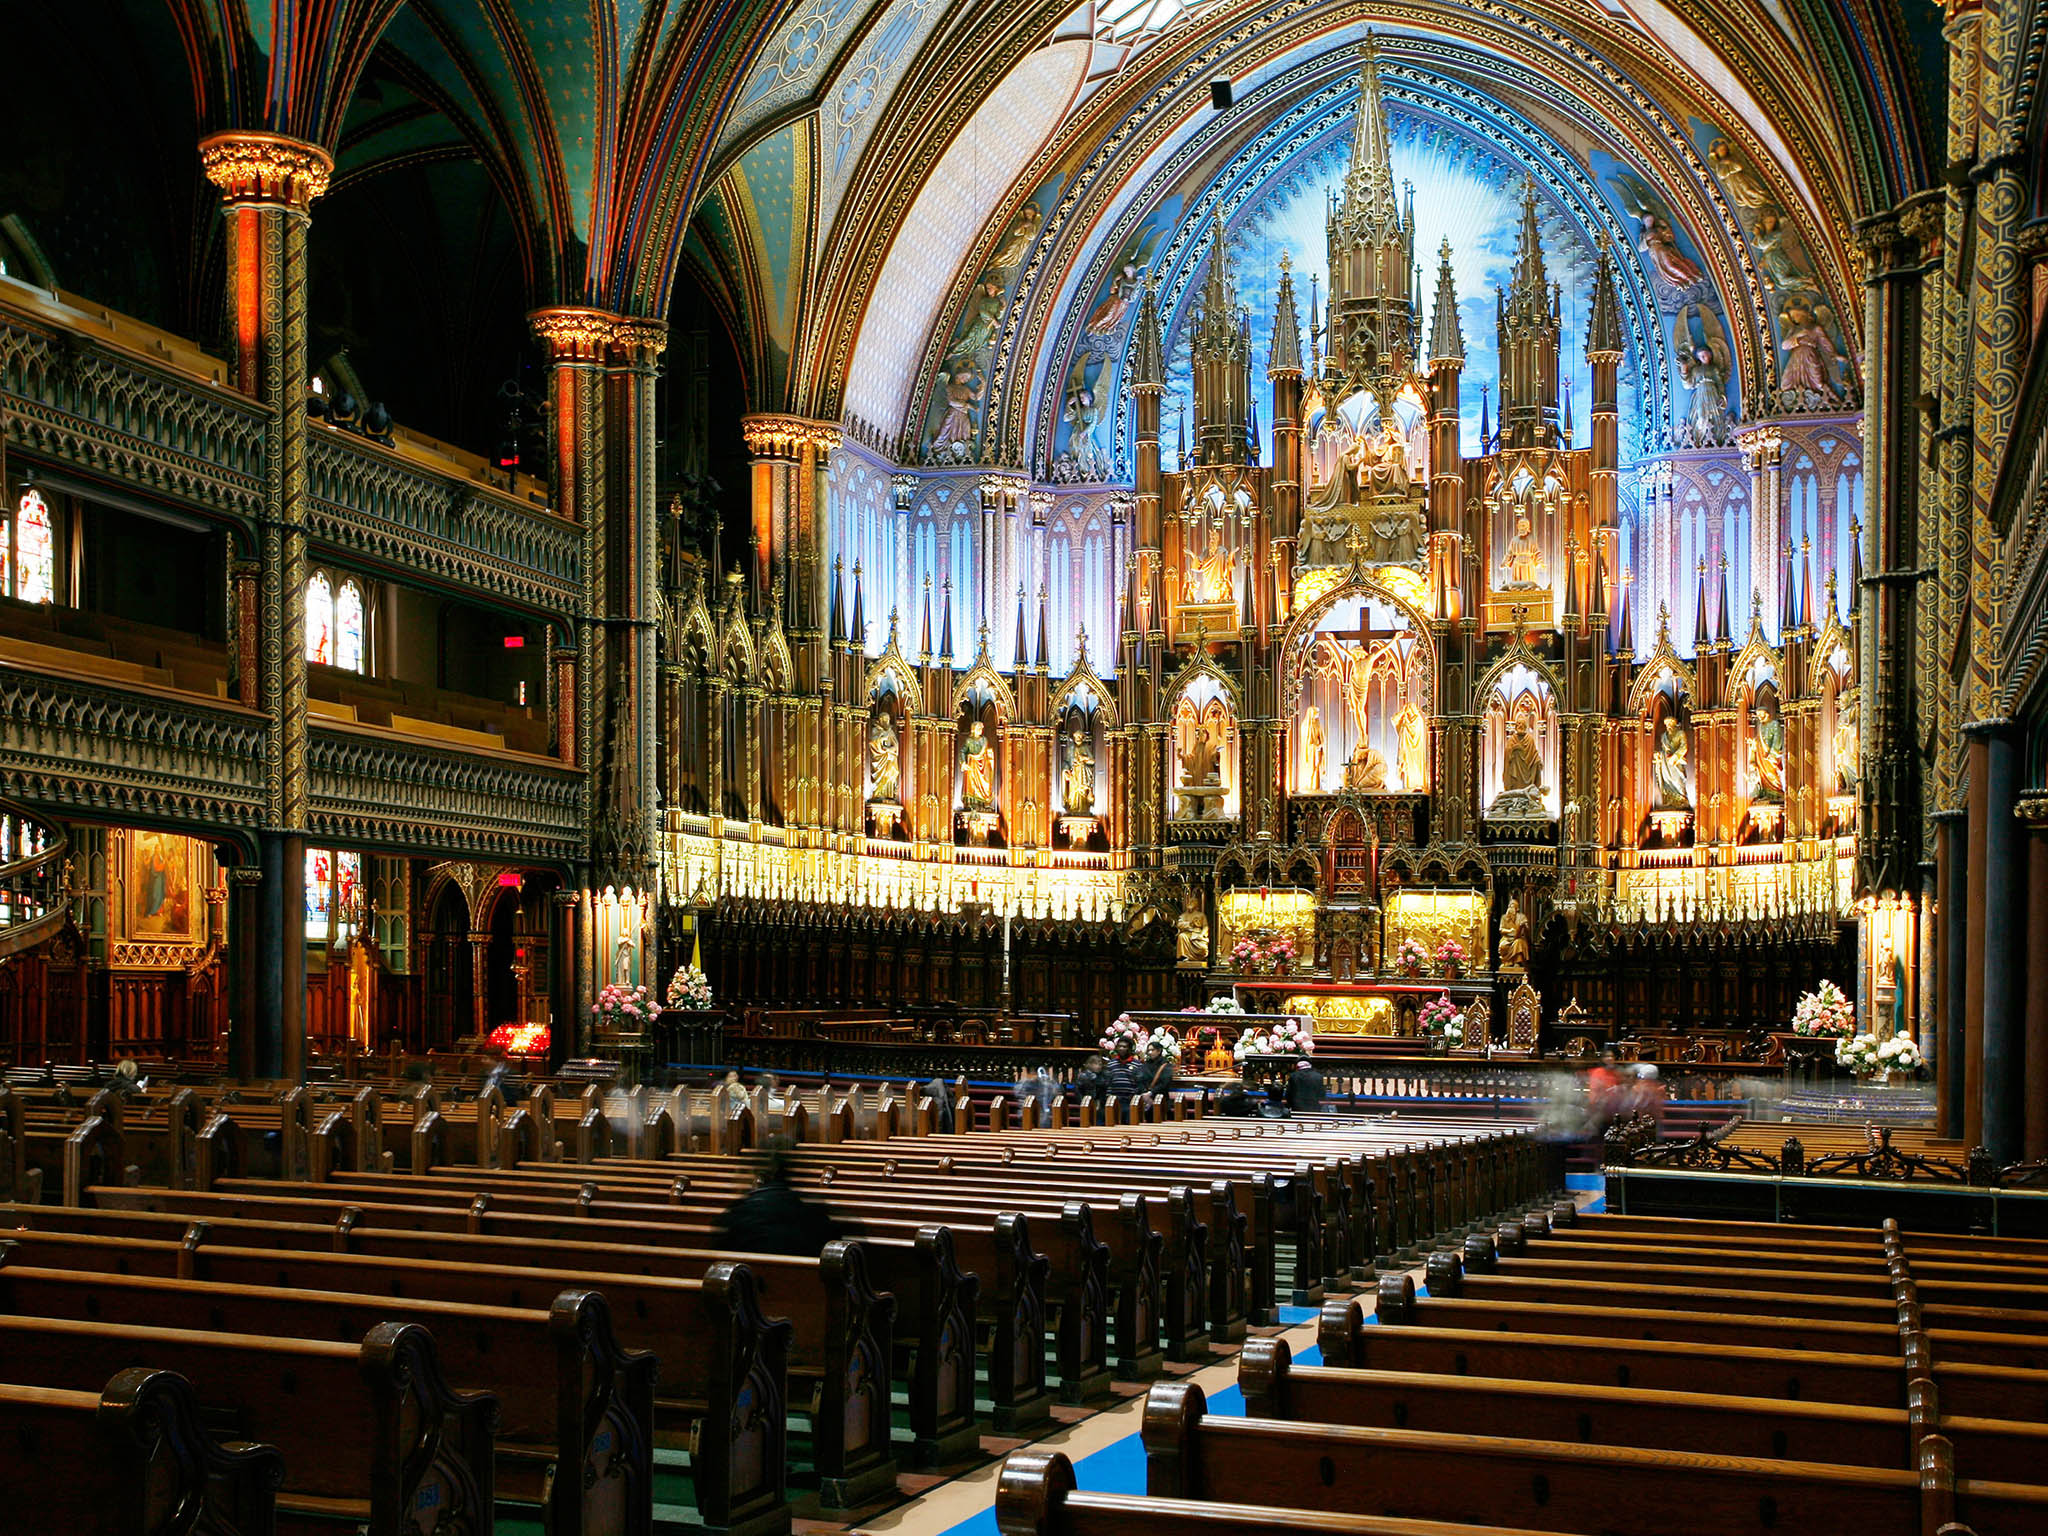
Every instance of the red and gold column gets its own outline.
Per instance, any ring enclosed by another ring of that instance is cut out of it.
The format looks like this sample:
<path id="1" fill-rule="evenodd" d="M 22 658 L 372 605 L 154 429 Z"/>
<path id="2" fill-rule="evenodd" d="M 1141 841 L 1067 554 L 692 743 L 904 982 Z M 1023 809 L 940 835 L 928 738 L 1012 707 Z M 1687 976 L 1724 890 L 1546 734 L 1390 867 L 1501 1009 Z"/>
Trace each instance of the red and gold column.
<path id="1" fill-rule="evenodd" d="M 304 1072 L 305 990 L 303 892 L 308 797 L 305 620 L 307 472 L 307 237 L 311 205 L 329 186 L 332 158 L 318 146 L 266 132 L 227 132 L 200 141 L 203 174 L 221 193 L 228 236 L 228 297 L 235 341 L 235 387 L 261 404 L 268 416 L 255 609 L 256 702 L 269 720 L 257 954 L 245 961 L 260 966 L 254 1025 L 258 1074 L 299 1080 Z"/>

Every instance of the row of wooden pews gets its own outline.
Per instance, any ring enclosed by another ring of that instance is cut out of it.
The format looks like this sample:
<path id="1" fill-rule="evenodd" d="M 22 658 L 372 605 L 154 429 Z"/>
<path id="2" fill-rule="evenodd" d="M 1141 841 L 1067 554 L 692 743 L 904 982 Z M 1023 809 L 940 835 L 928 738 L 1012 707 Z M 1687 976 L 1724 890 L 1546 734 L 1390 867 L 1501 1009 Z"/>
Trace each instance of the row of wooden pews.
<path id="1" fill-rule="evenodd" d="M 788 1464 L 807 1467 L 824 1508 L 851 1509 L 892 1492 L 900 1463 L 958 1464 L 990 1424 L 1010 1431 L 1046 1421 L 1054 1392 L 1080 1402 L 1238 1336 L 1288 1298 L 1315 1303 L 1370 1282 L 1379 1258 L 1547 1201 L 1553 1168 L 1526 1135 L 1487 1124 L 1416 1129 L 1332 1118 L 1318 1121 L 964 1134 L 794 1149 L 791 1175 L 845 1230 L 817 1259 L 741 1254 L 722 1247 L 717 1220 L 754 1178 L 750 1163 L 647 1144 L 575 1162 L 519 1157 L 500 1167 L 422 1161 L 414 1173 L 320 1158 L 294 1177 L 214 1176 L 208 1189 L 118 1179 L 82 1185 L 73 1203 L 0 1206 L 0 1291 L 6 1314 L 39 1343 L 4 1357 L 36 1362 L 29 1386 L 100 1391 L 116 1366 L 181 1373 L 206 1421 L 285 1452 L 278 1506 L 288 1525 L 338 1521 L 397 1536 L 409 1511 L 440 1507 L 542 1516 L 552 1531 L 642 1531 L 663 1517 L 747 1536 L 789 1529 Z M 387 1427 L 358 1456 L 319 1434 L 314 1360 L 362 1382 L 362 1424 Z M 386 1389 L 362 1362 L 379 1328 L 405 1345 Z M 389 1100 L 356 1123 L 391 1126 Z"/>
<path id="2" fill-rule="evenodd" d="M 1147 1497 L 1076 1493 L 1071 1467 L 1057 1453 L 1015 1453 L 999 1479 L 998 1526 L 1010 1536 L 1147 1536 L 1150 1531 L 1469 1533 L 1536 1530 L 1624 1536 L 1748 1536 L 1767 1532 L 2011 1536 L 2048 1529 L 2048 1244 L 1882 1231 L 1566 1214 L 1501 1224 L 1429 1259 L 1420 1291 L 1409 1274 L 1381 1276 L 1373 1319 L 1355 1298 L 1330 1299 L 1319 1320 L 1320 1365 L 1297 1365 L 1284 1339 L 1250 1339 L 1239 1360 L 1246 1416 L 1216 1416 L 1192 1383 L 1156 1383 L 1144 1413 Z"/>

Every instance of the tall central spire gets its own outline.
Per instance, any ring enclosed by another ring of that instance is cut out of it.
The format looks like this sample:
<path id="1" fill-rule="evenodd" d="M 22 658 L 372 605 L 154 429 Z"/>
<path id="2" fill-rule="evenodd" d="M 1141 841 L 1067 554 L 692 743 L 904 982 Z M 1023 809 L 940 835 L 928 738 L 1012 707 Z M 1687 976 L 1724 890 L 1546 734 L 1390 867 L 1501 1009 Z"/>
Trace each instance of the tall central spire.
<path id="1" fill-rule="evenodd" d="M 1369 32 L 1360 50 L 1359 103 L 1355 117 L 1351 159 L 1346 177 L 1339 214 L 1340 231 L 1347 238 L 1385 239 L 1399 230 L 1401 211 L 1392 171 L 1391 149 L 1374 35 Z"/>
<path id="2" fill-rule="evenodd" d="M 1329 386 L 1338 396 L 1369 389 L 1389 412 L 1394 397 L 1409 383 L 1420 345 L 1419 276 L 1413 261 L 1414 222 L 1411 189 L 1406 209 L 1396 192 L 1376 41 L 1369 32 L 1360 51 L 1359 96 L 1350 163 L 1341 195 L 1331 205 L 1327 221 L 1329 290 Z"/>

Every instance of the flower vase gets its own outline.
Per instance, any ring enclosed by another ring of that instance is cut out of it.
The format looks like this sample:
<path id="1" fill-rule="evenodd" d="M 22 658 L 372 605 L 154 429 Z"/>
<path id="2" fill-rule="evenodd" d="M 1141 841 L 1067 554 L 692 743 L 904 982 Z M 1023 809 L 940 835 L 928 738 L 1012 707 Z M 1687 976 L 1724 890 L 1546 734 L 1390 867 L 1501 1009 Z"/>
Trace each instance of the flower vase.
<path id="1" fill-rule="evenodd" d="M 1440 1033 L 1434 1033 L 1429 1036 L 1429 1055 L 1449 1055 L 1449 1043 L 1448 1036 Z"/>
<path id="2" fill-rule="evenodd" d="M 1461 967 L 1455 963 L 1448 963 L 1443 968 L 1443 976 L 1447 979 L 1459 979 L 1462 974 Z"/>

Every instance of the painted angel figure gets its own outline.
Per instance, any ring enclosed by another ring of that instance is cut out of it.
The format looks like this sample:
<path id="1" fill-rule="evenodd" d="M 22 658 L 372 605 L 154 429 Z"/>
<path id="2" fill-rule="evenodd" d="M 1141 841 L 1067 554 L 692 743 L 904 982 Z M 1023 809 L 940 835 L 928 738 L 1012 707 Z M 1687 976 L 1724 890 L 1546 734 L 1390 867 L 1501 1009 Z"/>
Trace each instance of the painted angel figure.
<path id="1" fill-rule="evenodd" d="M 1789 301 L 1782 312 L 1780 348 L 1785 357 L 1780 389 L 1788 393 L 1817 396 L 1824 401 L 1836 400 L 1835 373 L 1837 365 L 1845 361 L 1824 324 L 1825 307 L 1802 295 Z"/>
<path id="2" fill-rule="evenodd" d="M 1730 417 L 1727 401 L 1727 388 L 1732 366 L 1729 346 L 1718 316 L 1705 303 L 1681 307 L 1677 325 L 1681 348 L 1678 364 L 1679 377 L 1690 392 L 1685 422 L 1692 447 L 1715 445 L 1725 439 Z"/>

